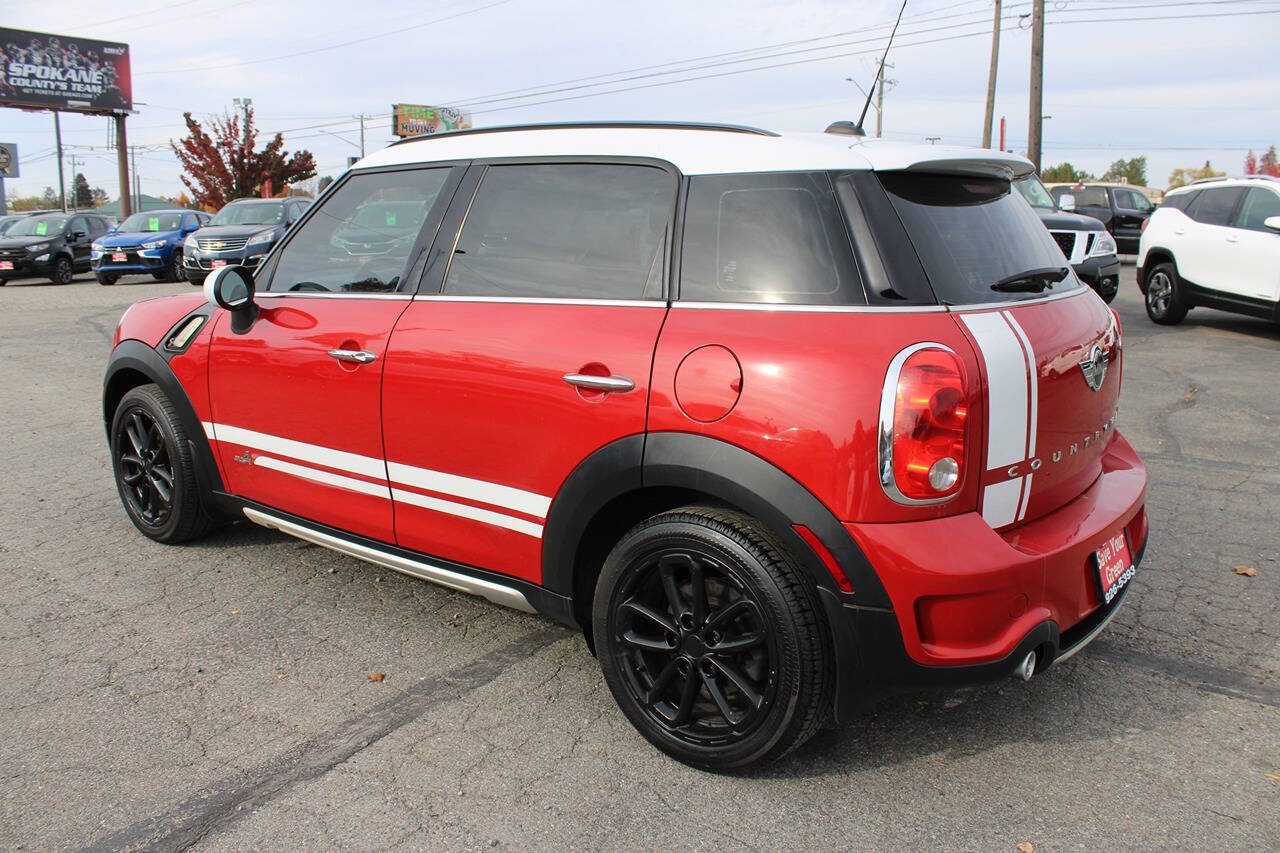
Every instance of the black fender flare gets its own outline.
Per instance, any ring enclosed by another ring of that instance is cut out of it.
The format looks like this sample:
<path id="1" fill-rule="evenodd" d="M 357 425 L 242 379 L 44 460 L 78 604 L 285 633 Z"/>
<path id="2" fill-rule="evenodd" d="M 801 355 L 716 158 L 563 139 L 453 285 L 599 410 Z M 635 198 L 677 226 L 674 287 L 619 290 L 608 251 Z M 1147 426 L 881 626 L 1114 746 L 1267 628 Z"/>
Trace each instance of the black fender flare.
<path id="1" fill-rule="evenodd" d="M 183 387 L 163 357 L 154 349 L 135 339 L 121 341 L 114 349 L 109 358 L 103 385 L 103 405 L 104 427 L 110 442 L 110 429 L 116 403 L 127 390 L 121 391 L 120 378 L 125 371 L 141 374 L 160 388 L 176 409 L 185 432 L 191 453 L 197 464 L 196 476 L 200 486 L 200 498 L 207 511 L 220 517 L 234 515 L 234 509 L 228 510 L 216 496 L 224 491 L 218 467 L 203 427 Z M 134 387 L 138 383 L 130 381 L 127 387 Z"/>
<path id="2" fill-rule="evenodd" d="M 601 448 L 578 465 L 558 492 L 544 525 L 542 587 L 563 598 L 574 611 L 575 560 L 579 543 L 602 507 L 629 492 L 664 487 L 694 491 L 731 504 L 759 520 L 791 547 L 816 587 L 816 597 L 826 617 L 835 658 L 836 684 L 833 715 L 837 723 L 850 717 L 865 671 L 856 623 L 860 612 L 881 614 L 896 623 L 887 593 L 866 557 L 843 525 L 815 496 L 791 476 L 759 456 L 721 440 L 689 433 L 656 432 L 619 439 Z M 832 554 L 854 587 L 854 593 L 842 593 L 824 562 L 793 528 L 796 523 L 806 526 Z"/>

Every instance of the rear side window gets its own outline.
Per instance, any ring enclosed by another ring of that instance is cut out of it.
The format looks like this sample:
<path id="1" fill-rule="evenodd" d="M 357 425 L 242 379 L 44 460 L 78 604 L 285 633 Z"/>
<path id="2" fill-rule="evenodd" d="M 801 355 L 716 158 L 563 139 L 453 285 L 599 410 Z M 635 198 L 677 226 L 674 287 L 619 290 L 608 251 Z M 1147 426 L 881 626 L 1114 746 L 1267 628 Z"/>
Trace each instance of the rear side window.
<path id="1" fill-rule="evenodd" d="M 1226 226 L 1230 220 L 1237 203 L 1245 191 L 1241 186 L 1204 189 L 1186 211 L 1192 219 L 1205 224 Z"/>
<path id="2" fill-rule="evenodd" d="M 878 175 L 915 248 L 939 302 L 960 305 L 1030 299 L 1081 287 L 1056 243 L 1026 201 L 1011 190 L 1009 181 L 974 177 L 886 172 Z M 1065 271 L 1060 281 L 1038 284 L 1013 282 L 1020 275 L 1049 270 Z M 1000 290 L 992 287 L 1004 281 Z"/>
<path id="3" fill-rule="evenodd" d="M 1164 208 L 1169 208 L 1179 210 L 1185 212 L 1201 191 L 1197 190 L 1165 196 L 1161 206 Z"/>
<path id="4" fill-rule="evenodd" d="M 1255 187 L 1248 190 L 1236 222 L 1237 227 L 1264 232 L 1271 232 L 1264 223 L 1267 218 L 1280 215 L 1280 195 L 1273 190 Z"/>
<path id="5" fill-rule="evenodd" d="M 414 245 L 426 219 L 450 173 L 449 167 L 354 174 L 326 198 L 323 207 L 285 244 L 270 284 L 270 291 L 325 292 L 392 292 L 399 289 Z"/>
<path id="6" fill-rule="evenodd" d="M 656 167 L 614 164 L 543 164 L 488 167 L 468 212 L 445 280 L 444 293 L 460 295 L 536 298 L 621 299 L 661 298 L 666 236 L 676 190 L 676 180 L 670 173 Z"/>
<path id="7" fill-rule="evenodd" d="M 699 176 L 690 179 L 682 243 L 680 299 L 688 301 L 829 305 L 866 304 L 835 195 L 826 172 Z"/>

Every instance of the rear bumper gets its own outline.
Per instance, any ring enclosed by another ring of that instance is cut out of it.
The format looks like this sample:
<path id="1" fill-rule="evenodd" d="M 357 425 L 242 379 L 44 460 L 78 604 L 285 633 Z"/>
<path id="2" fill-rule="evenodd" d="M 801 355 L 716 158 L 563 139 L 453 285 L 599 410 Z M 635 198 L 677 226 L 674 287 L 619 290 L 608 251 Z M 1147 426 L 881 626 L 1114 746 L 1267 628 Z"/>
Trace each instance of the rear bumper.
<path id="1" fill-rule="evenodd" d="M 846 524 L 877 572 L 893 604 L 892 611 L 847 608 L 864 668 L 872 680 L 891 683 L 942 684 L 988 680 L 1009 675 L 1030 650 L 1038 652 L 1038 670 L 1081 647 L 1112 617 L 1128 590 L 1104 606 L 1096 585 L 1092 554 L 1108 537 L 1124 529 L 1135 565 L 1141 560 L 1147 542 L 1146 470 L 1128 443 L 1117 432 L 1102 460 L 1103 472 L 1087 491 L 1053 513 L 997 534 L 975 513 L 904 524 Z"/>

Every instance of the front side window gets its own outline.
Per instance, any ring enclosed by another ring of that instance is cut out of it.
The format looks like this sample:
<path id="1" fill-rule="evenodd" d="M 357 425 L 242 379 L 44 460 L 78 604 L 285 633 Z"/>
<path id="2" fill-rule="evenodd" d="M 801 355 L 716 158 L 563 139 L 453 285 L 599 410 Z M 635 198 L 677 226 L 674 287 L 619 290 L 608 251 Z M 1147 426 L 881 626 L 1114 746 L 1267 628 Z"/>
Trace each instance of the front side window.
<path id="1" fill-rule="evenodd" d="M 1031 208 L 1011 192 L 1009 182 L 997 179 L 887 171 L 878 175 L 913 244 L 938 299 L 945 304 L 960 305 L 1027 299 L 1081 287 L 1052 237 Z"/>
<path id="2" fill-rule="evenodd" d="M 1187 210 L 1188 215 L 1193 219 L 1204 224 L 1226 226 L 1229 221 L 1238 201 L 1245 191 L 1243 187 L 1223 187 L 1204 189 Z"/>
<path id="3" fill-rule="evenodd" d="M 1270 233 L 1271 229 L 1267 228 L 1265 221 L 1268 217 L 1280 216 L 1280 194 L 1270 189 L 1256 187 L 1248 189 L 1236 223 L 1237 227 Z"/>
<path id="4" fill-rule="evenodd" d="M 691 179 L 686 209 L 681 260 L 680 299 L 690 301 L 831 305 L 866 304 L 834 190 L 825 172 L 804 172 L 698 176 Z"/>
<path id="5" fill-rule="evenodd" d="M 354 174 L 337 189 L 285 245 L 270 283 L 270 291 L 367 292 L 393 292 L 400 288 L 410 260 L 410 252 L 450 173 L 449 167 Z"/>
<path id="6" fill-rule="evenodd" d="M 665 240 L 676 189 L 674 176 L 653 166 L 602 164 L 493 165 L 486 170 L 466 218 L 445 280 L 444 293 L 474 296 L 637 300 L 661 297 Z"/>

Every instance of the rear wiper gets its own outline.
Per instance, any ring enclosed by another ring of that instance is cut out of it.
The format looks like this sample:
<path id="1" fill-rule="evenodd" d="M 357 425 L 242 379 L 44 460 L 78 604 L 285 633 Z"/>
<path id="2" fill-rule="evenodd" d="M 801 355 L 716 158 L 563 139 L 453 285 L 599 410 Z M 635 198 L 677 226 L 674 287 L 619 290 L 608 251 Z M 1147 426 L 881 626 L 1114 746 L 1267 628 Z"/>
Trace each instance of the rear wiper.
<path id="1" fill-rule="evenodd" d="M 1069 266 L 1040 268 L 1022 272 L 1005 278 L 991 285 L 992 291 L 1005 292 L 1041 292 L 1064 279 L 1069 273 Z"/>

